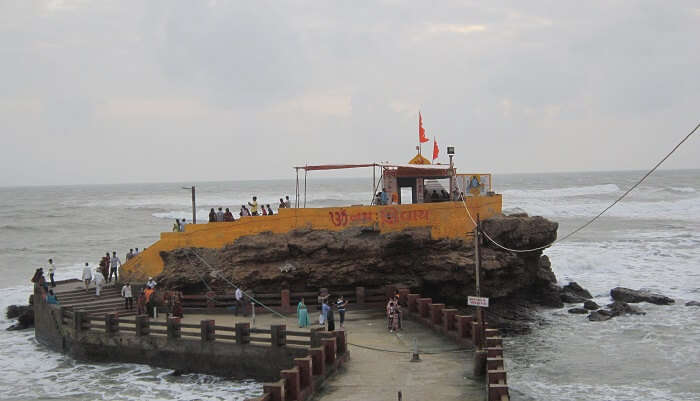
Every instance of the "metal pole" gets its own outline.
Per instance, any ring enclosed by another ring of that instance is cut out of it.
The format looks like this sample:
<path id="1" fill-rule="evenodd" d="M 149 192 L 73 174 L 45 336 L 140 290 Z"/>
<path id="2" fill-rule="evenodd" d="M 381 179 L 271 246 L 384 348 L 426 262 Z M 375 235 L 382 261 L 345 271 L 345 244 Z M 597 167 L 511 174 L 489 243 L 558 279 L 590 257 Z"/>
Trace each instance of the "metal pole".
<path id="1" fill-rule="evenodd" d="M 372 168 L 373 168 L 373 182 L 372 187 L 371 200 L 372 198 L 371 204 L 373 204 L 375 193 L 374 193 L 376 185 L 376 164 L 374 164 Z"/>
<path id="2" fill-rule="evenodd" d="M 193 224 L 196 224 L 197 223 L 196 218 L 196 208 L 195 191 L 195 187 L 194 184 L 191 188 L 192 192 L 192 207 L 193 219 L 192 217 Z"/>
<path id="3" fill-rule="evenodd" d="M 304 208 L 306 208 L 306 204 L 307 188 L 307 169 L 305 169 L 304 182 Z"/>
<path id="4" fill-rule="evenodd" d="M 449 183 L 450 189 L 449 187 L 450 197 L 452 198 L 455 184 L 455 177 L 453 163 L 453 156 L 455 155 L 449 155 L 450 163 L 450 178 Z M 457 199 L 451 199 L 453 200 L 451 201 L 456 201 Z"/>
<path id="5" fill-rule="evenodd" d="M 296 168 L 296 184 L 295 203 L 295 208 L 298 208 L 299 206 L 299 170 L 300 169 Z"/>
<path id="6" fill-rule="evenodd" d="M 475 274 L 476 294 L 477 298 L 481 296 L 480 291 L 480 266 L 481 262 L 480 243 L 480 218 L 478 213 L 477 216 L 477 224 L 475 228 Z M 477 306 L 477 318 L 480 331 L 482 331 L 483 327 L 482 308 L 479 306 Z M 483 339 L 483 335 L 479 335 L 479 344 L 475 344 L 478 349 L 482 349 Z"/>

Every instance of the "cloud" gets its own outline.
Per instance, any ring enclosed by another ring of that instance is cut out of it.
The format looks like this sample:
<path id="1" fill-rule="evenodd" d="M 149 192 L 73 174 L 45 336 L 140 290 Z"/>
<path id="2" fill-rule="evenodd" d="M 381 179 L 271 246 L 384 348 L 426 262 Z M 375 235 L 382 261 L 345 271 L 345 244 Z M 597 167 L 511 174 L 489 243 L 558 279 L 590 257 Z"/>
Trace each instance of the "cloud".
<path id="1" fill-rule="evenodd" d="M 432 33 L 446 33 L 465 34 L 469 34 L 478 32 L 482 32 L 486 30 L 486 25 L 470 25 L 448 24 L 428 24 L 428 31 Z"/>

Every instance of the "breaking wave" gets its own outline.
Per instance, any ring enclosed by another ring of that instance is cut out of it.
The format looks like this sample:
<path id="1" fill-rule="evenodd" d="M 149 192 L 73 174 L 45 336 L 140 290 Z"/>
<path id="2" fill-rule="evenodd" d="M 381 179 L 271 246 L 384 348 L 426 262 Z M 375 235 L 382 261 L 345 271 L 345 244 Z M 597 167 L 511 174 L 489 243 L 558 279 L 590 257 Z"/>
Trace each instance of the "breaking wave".
<path id="1" fill-rule="evenodd" d="M 527 190 L 516 190 L 518 189 L 504 190 L 503 193 L 504 197 L 511 196 L 521 198 L 528 198 L 532 197 L 543 198 L 551 198 L 570 197 L 596 195 L 602 195 L 620 192 L 620 188 L 615 184 L 603 184 L 601 185 L 555 188 L 553 189 Z"/>

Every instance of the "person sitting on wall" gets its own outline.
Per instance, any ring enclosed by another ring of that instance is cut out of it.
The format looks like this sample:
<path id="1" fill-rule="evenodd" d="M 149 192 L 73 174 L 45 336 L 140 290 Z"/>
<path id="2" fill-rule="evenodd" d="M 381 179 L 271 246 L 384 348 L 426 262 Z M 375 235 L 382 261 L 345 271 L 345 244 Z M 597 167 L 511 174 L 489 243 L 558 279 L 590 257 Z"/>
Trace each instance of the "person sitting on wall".
<path id="1" fill-rule="evenodd" d="M 429 194 L 427 189 L 424 189 L 423 194 L 423 199 L 424 203 L 430 203 L 430 199 Z"/>
<path id="2" fill-rule="evenodd" d="M 216 213 L 216 221 L 219 222 L 223 222 L 224 220 L 224 212 L 223 212 L 221 207 L 219 207 L 217 212 Z"/>
<path id="3" fill-rule="evenodd" d="M 59 303 L 58 299 L 55 294 L 53 290 L 54 289 L 49 289 L 48 292 L 46 299 L 46 303 L 49 304 L 53 304 L 58 305 Z"/>
<path id="4" fill-rule="evenodd" d="M 441 200 L 444 201 L 448 201 L 450 200 L 449 193 L 444 189 L 442 189 L 441 192 Z"/>
<path id="5" fill-rule="evenodd" d="M 267 211 L 264 204 L 260 206 L 261 212 L 260 212 L 262 216 L 267 216 Z"/>
<path id="6" fill-rule="evenodd" d="M 287 207 L 285 201 L 284 202 L 283 198 L 281 198 L 279 199 L 280 203 L 278 207 L 278 209 L 286 208 Z"/>
<path id="7" fill-rule="evenodd" d="M 267 213 L 269 216 L 274 215 L 274 214 L 269 204 L 266 205 L 267 211 Z"/>
<path id="8" fill-rule="evenodd" d="M 433 190 L 432 194 L 431 195 L 431 201 L 434 202 L 438 202 L 440 200 L 440 196 L 439 195 L 436 191 L 437 190 Z"/>
<path id="9" fill-rule="evenodd" d="M 398 204 L 399 202 L 398 193 L 396 192 L 392 192 L 391 197 L 391 204 Z"/>
<path id="10" fill-rule="evenodd" d="M 233 214 L 230 211 L 228 207 L 227 209 L 226 207 L 225 212 L 223 217 L 225 222 L 231 222 L 235 221 Z"/>
<path id="11" fill-rule="evenodd" d="M 209 223 L 217 222 L 216 221 L 216 213 L 214 209 L 215 208 L 211 208 L 210 212 L 209 213 Z"/>
<path id="12" fill-rule="evenodd" d="M 134 255 L 133 249 L 130 249 L 126 256 L 126 261 L 130 260 Z"/>
<path id="13" fill-rule="evenodd" d="M 147 283 L 146 282 L 146 287 L 151 289 L 155 288 L 155 287 L 157 284 L 152 277 L 149 277 Z"/>

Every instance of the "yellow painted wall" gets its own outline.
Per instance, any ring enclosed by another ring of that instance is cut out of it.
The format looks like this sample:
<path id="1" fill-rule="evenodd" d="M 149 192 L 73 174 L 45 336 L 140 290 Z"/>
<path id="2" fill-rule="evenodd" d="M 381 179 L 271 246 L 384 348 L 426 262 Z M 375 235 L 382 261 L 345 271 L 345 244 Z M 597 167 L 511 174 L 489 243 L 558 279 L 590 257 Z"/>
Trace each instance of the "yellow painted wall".
<path id="1" fill-rule="evenodd" d="M 461 202 L 440 202 L 420 204 L 377 206 L 356 206 L 325 208 L 281 209 L 277 215 L 269 216 L 244 217 L 234 222 L 187 225 L 184 233 L 161 232 L 161 239 L 121 267 L 125 278 L 135 280 L 143 280 L 148 276 L 155 276 L 162 271 L 164 265 L 159 252 L 182 248 L 193 247 L 217 249 L 233 242 L 241 236 L 258 234 L 264 232 L 285 233 L 297 228 L 308 227 L 315 229 L 338 231 L 355 226 L 377 226 L 382 233 L 402 230 L 411 227 L 431 227 L 432 238 L 462 238 L 470 235 L 474 227 Z M 469 197 L 466 202 L 473 217 L 479 214 L 483 220 L 501 212 L 502 204 L 501 194 L 492 196 Z"/>

